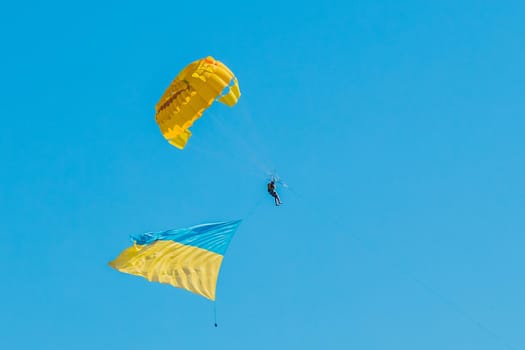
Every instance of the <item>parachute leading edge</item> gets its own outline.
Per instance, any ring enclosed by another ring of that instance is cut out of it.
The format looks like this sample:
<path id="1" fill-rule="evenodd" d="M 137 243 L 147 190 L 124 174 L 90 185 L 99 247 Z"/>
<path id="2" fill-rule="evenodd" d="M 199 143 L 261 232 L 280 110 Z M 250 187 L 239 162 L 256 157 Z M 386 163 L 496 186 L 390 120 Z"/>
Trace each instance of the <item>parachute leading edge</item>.
<path id="1" fill-rule="evenodd" d="M 209 56 L 190 64 L 181 71 L 166 90 L 156 106 L 156 121 L 160 128 L 161 132 L 168 142 L 178 148 L 183 149 L 191 135 L 189 129 L 197 119 L 201 117 L 203 112 L 212 105 L 215 100 L 232 107 L 236 104 L 241 94 L 238 82 L 231 70 L 221 62 Z"/>
<path id="2" fill-rule="evenodd" d="M 164 283 L 201 295 L 211 300 L 215 300 L 216 284 L 223 257 L 230 242 L 241 221 L 235 221 L 204 224 L 186 228 L 151 233 L 145 233 L 131 237 L 135 245 L 126 249 L 113 261 L 108 264 L 121 272 L 143 277 L 150 281 Z"/>

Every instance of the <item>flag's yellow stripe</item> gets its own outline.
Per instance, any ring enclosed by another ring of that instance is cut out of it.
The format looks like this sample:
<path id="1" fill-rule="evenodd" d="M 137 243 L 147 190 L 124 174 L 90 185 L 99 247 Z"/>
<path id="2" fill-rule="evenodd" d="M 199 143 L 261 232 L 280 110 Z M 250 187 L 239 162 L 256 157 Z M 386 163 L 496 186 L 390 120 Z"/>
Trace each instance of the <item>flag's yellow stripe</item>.
<path id="1" fill-rule="evenodd" d="M 108 264 L 114 268 L 122 272 L 144 277 L 148 280 L 168 284 L 194 292 L 215 301 L 216 284 L 223 256 L 197 247 L 189 246 L 172 241 L 165 241 L 161 240 L 147 245 L 135 245 L 126 249 L 113 261 Z"/>

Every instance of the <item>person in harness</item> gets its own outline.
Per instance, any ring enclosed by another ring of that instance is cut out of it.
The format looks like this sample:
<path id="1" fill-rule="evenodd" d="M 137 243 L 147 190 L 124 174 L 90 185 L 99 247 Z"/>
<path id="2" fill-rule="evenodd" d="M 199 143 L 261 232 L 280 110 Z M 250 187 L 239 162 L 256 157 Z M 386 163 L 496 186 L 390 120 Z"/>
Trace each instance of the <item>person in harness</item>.
<path id="1" fill-rule="evenodd" d="M 278 206 L 282 204 L 282 203 L 280 200 L 279 196 L 276 191 L 276 184 L 274 179 L 272 179 L 267 185 L 267 189 L 269 194 L 273 197 L 275 201 L 275 205 Z"/>

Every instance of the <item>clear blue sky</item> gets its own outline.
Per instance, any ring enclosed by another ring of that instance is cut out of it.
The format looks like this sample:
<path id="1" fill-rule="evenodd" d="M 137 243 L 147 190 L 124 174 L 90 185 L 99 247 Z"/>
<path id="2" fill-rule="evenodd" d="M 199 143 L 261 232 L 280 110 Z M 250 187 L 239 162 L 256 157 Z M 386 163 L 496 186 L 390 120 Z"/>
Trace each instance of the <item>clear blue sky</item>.
<path id="1" fill-rule="evenodd" d="M 10 2 L 2 5 L 0 16 L 1 47 L 0 64 L 0 232 L 1 236 L 0 349 L 304 349 L 492 350 L 525 348 L 524 208 L 525 194 L 525 80 L 524 3 L 520 1 L 442 1 L 374 1 L 308 2 L 174 1 Z M 128 245 L 129 234 L 239 218 L 244 220 L 226 255 L 217 290 L 218 329 L 213 327 L 213 304 L 195 294 L 113 271 L 106 263 Z M 189 146 L 182 152 L 165 143 L 154 120 L 154 105 L 168 84 L 187 63 L 210 54 L 228 64 L 239 78 L 243 96 L 234 109 L 216 104 L 194 127 Z M 285 205 L 277 209 L 265 191 L 265 170 L 275 169 L 292 189 L 280 189 Z"/>

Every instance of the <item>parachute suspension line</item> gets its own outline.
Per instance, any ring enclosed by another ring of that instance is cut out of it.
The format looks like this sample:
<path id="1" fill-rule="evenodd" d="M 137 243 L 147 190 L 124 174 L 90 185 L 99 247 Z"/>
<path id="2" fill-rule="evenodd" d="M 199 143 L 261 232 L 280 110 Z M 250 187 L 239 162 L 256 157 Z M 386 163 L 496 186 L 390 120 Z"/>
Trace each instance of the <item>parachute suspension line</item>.
<path id="1" fill-rule="evenodd" d="M 221 121 L 219 117 L 217 117 L 215 113 L 209 113 L 209 117 L 219 131 L 225 139 L 230 141 L 231 145 L 235 147 L 239 151 L 243 151 L 247 159 L 250 161 L 251 165 L 257 167 L 259 171 L 266 172 L 269 168 L 265 163 L 257 154 L 258 152 L 254 149 L 252 144 L 242 137 L 235 132 Z"/>
<path id="2" fill-rule="evenodd" d="M 233 145 L 238 151 L 242 151 L 250 162 L 252 166 L 254 166 L 260 170 L 258 171 L 265 171 L 267 167 L 261 159 L 257 155 L 257 153 L 249 143 L 230 129 L 228 130 L 227 126 L 218 119 L 214 117 L 214 123 L 223 134 L 228 135 L 227 138 L 229 138 Z"/>
<path id="3" fill-rule="evenodd" d="M 257 126 L 250 107 L 250 101 L 249 96 L 244 96 L 243 100 L 244 102 L 237 107 L 241 118 L 244 122 L 244 128 L 248 133 L 243 135 L 249 140 L 251 145 L 259 147 L 255 149 L 257 149 L 260 156 L 264 155 L 265 160 L 270 160 L 270 162 L 265 163 L 271 163 L 271 156 L 263 151 L 270 149 L 264 137 L 262 137 L 259 129 Z"/>
<path id="4" fill-rule="evenodd" d="M 192 149 L 191 151 L 199 154 L 204 157 L 209 157 L 221 162 L 225 162 L 225 161 L 233 159 L 237 160 L 237 163 L 245 165 L 241 159 L 237 155 L 233 154 L 227 154 L 229 155 L 222 154 L 218 151 L 205 148 L 200 145 L 196 145 L 196 143 L 193 143 L 187 147 Z M 238 169 L 248 175 L 256 177 L 260 177 L 260 172 L 248 166 L 243 166 Z"/>
<path id="5" fill-rule="evenodd" d="M 267 171 L 260 171 L 266 168 L 260 161 L 256 160 L 255 151 L 248 155 L 247 153 L 250 149 L 246 142 L 236 142 L 232 136 L 234 133 L 232 130 L 228 131 L 228 127 L 225 126 L 214 113 L 209 111 L 208 114 L 208 118 L 215 127 L 216 134 L 224 141 L 223 144 L 226 144 L 235 151 L 225 152 L 226 148 L 222 148 L 222 151 L 207 144 L 206 141 L 198 140 L 189 144 L 188 147 L 192 152 L 199 153 L 201 156 L 214 159 L 221 162 L 235 163 L 239 171 L 257 179 L 262 179 Z"/>

